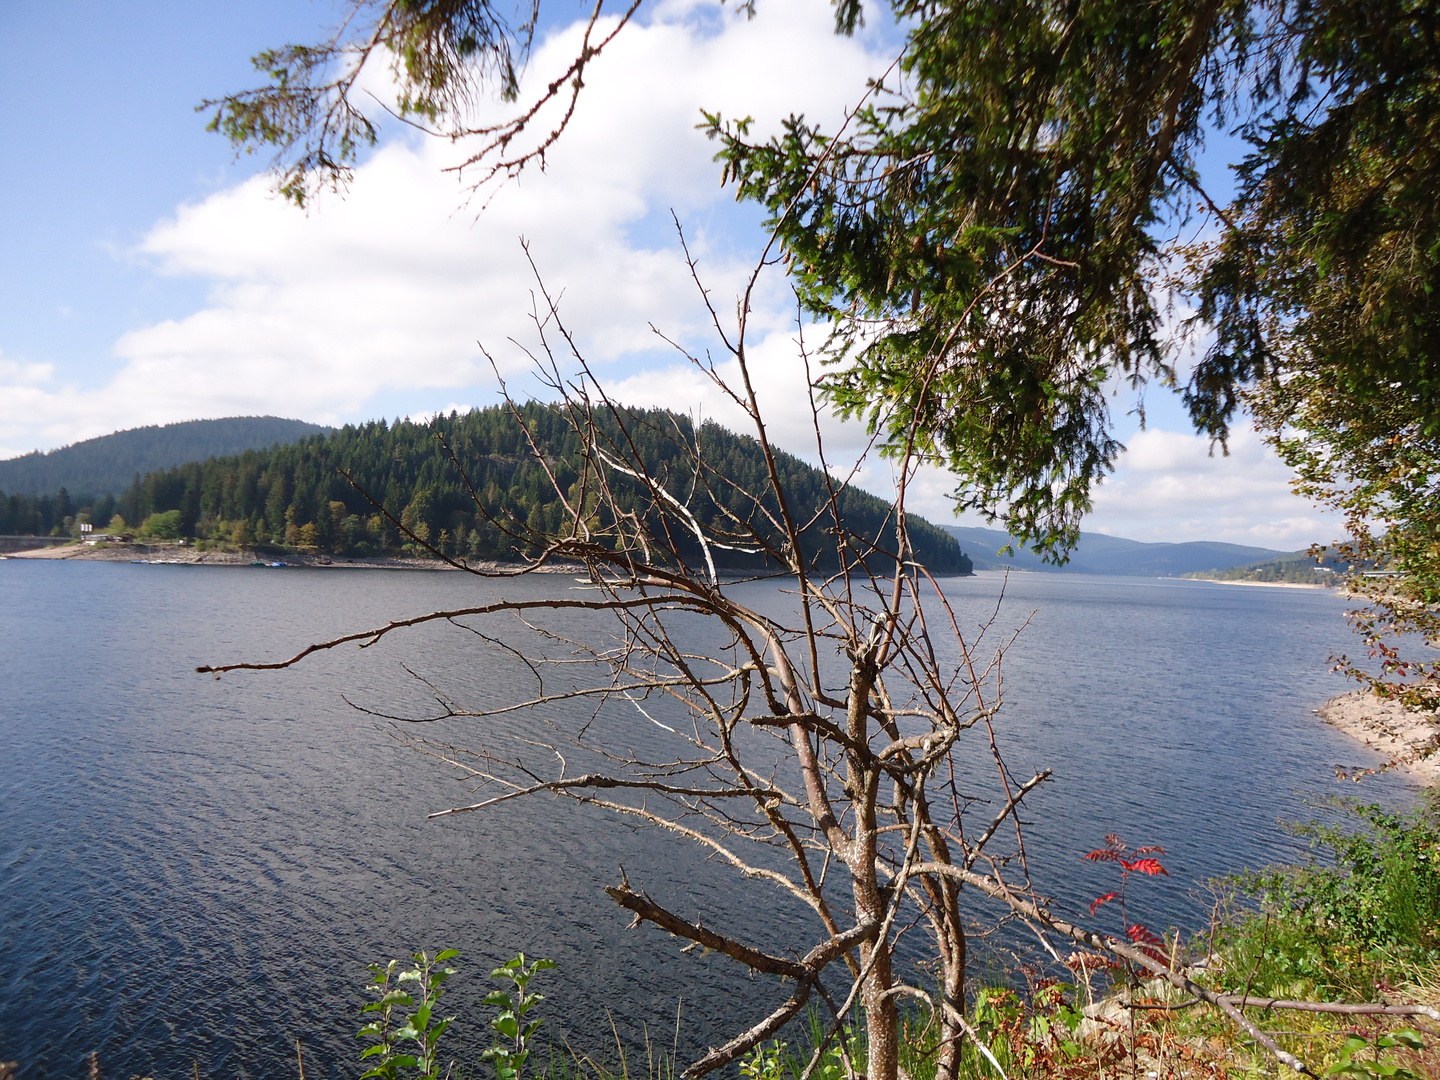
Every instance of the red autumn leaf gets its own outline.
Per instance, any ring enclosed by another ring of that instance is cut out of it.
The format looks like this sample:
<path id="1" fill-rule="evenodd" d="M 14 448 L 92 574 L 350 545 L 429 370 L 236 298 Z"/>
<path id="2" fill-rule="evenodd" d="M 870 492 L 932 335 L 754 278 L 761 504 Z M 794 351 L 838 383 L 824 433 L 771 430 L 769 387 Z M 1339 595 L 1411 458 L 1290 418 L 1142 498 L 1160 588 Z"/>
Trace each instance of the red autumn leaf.
<path id="1" fill-rule="evenodd" d="M 1154 858 L 1144 858 L 1133 861 L 1121 860 L 1121 865 L 1128 871 L 1142 873 L 1153 876 L 1159 874 L 1168 875 L 1168 871 Z"/>
<path id="2" fill-rule="evenodd" d="M 1112 958 L 1091 953 L 1076 952 L 1069 955 L 1064 961 L 1066 967 L 1076 971 L 1100 970 L 1109 967 L 1114 963 Z"/>
<path id="3" fill-rule="evenodd" d="M 1155 854 L 1166 854 L 1165 849 L 1158 845 L 1149 845 L 1137 849 L 1134 853 L 1138 855 Z"/>
<path id="4" fill-rule="evenodd" d="M 1098 907 L 1109 901 L 1117 898 L 1119 894 L 1115 892 L 1110 892 L 1096 899 L 1090 906 L 1090 914 L 1093 916 Z"/>
<path id="5" fill-rule="evenodd" d="M 1127 928 L 1127 934 L 1132 942 L 1138 944 L 1158 945 L 1163 944 L 1163 940 L 1155 935 L 1152 931 L 1140 924 L 1134 924 Z"/>
<path id="6" fill-rule="evenodd" d="M 1163 950 L 1164 941 L 1142 925 L 1136 924 L 1127 928 L 1127 933 L 1132 943 L 1136 945 L 1140 952 L 1161 963 L 1168 963 L 1168 958 Z"/>
<path id="7" fill-rule="evenodd" d="M 1087 860 L 1096 861 L 1120 861 L 1121 857 L 1119 853 L 1110 849 L 1099 849 L 1086 854 L 1083 858 Z"/>

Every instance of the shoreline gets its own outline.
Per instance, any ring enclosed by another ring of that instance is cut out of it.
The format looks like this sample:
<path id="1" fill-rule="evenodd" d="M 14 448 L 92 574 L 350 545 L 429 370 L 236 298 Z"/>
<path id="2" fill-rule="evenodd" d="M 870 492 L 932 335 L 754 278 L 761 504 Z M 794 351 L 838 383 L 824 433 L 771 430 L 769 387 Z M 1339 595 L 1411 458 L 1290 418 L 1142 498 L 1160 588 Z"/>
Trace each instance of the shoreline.
<path id="1" fill-rule="evenodd" d="M 1332 588 L 1328 585 L 1294 582 L 1268 582 L 1248 580 L 1229 580 L 1202 578 L 1185 578 L 1184 580 L 1202 581 L 1220 585 L 1273 588 L 1301 589 L 1312 590 L 1326 590 Z"/>
<path id="2" fill-rule="evenodd" d="M 2 559 L 99 561 L 156 565 L 188 565 L 246 567 L 322 569 L 414 570 L 455 572 L 457 568 L 439 560 L 414 557 L 358 557 L 322 556 L 288 551 L 283 556 L 267 555 L 252 551 L 199 551 L 192 547 L 167 544 L 116 544 L 101 546 L 61 545 L 0 554 Z M 490 560 L 478 560 L 468 564 L 473 569 L 485 572 L 502 572 L 517 565 Z M 541 568 L 539 572 L 574 572 L 575 566 L 558 564 L 554 567 Z"/>
<path id="3" fill-rule="evenodd" d="M 1397 702 L 1377 698 L 1368 688 L 1348 692 L 1331 699 L 1314 711 L 1322 721 L 1354 740 L 1364 744 L 1384 756 L 1390 764 L 1374 768 L 1343 771 L 1337 766 L 1339 778 L 1356 780 L 1387 768 L 1403 771 L 1423 786 L 1440 785 L 1440 751 L 1422 760 L 1415 760 L 1418 752 L 1440 746 L 1440 714 L 1412 711 Z"/>
<path id="4" fill-rule="evenodd" d="M 409 570 L 459 572 L 466 570 L 492 576 L 517 576 L 521 570 L 531 574 L 588 574 L 584 564 L 571 561 L 553 561 L 537 567 L 523 562 L 486 559 L 469 560 L 462 569 L 438 559 L 398 556 L 350 557 L 291 551 L 280 554 L 264 554 L 253 551 L 200 551 L 192 547 L 173 544 L 113 543 L 103 546 L 88 547 L 74 543 L 9 552 L 0 552 L 0 559 L 100 561 L 118 563 L 320 569 Z M 755 576 L 752 572 L 730 570 L 720 567 L 720 578 L 747 580 Z M 967 575 L 936 575 L 974 578 L 974 573 Z M 775 573 L 762 573 L 763 577 L 775 577 Z"/>

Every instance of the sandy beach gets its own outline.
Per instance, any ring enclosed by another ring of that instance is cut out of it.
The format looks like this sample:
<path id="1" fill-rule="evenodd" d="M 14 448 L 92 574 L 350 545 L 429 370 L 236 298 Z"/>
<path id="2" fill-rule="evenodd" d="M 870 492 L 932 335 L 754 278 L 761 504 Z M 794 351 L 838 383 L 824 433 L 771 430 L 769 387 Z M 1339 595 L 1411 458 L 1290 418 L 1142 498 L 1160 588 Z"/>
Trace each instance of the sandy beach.
<path id="1" fill-rule="evenodd" d="M 1432 785 L 1440 781 L 1440 751 L 1417 761 L 1423 751 L 1440 747 L 1440 714 L 1410 711 L 1397 702 L 1379 699 L 1366 689 L 1353 691 L 1332 699 L 1315 712 L 1322 720 L 1391 760 L 1399 762 L 1398 768 L 1422 783 Z M 1351 772 L 1352 779 L 1365 773 Z"/>
<path id="2" fill-rule="evenodd" d="M 1203 578 L 1189 580 L 1200 580 L 1219 585 L 1290 589 L 1323 590 L 1331 587 L 1323 584 L 1318 584 L 1291 582 L 1268 582 L 1248 580 L 1226 580 Z"/>

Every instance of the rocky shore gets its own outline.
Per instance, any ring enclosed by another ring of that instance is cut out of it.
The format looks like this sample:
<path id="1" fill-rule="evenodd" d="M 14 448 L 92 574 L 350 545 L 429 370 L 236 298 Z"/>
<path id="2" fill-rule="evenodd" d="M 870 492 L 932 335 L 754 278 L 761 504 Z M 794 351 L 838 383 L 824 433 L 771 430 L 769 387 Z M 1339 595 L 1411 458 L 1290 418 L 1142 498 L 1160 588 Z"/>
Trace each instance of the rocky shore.
<path id="1" fill-rule="evenodd" d="M 360 569 L 413 569 L 448 572 L 454 568 L 439 560 L 405 557 L 350 558 L 291 552 L 280 555 L 246 551 L 201 551 L 189 546 L 167 543 L 115 543 L 91 546 L 76 544 L 38 548 L 26 551 L 10 552 L 2 557 L 12 559 L 71 560 L 196 565 L 252 566 L 259 562 L 269 566 L 278 564 L 288 567 Z M 504 569 L 503 564 L 492 562 L 471 563 L 474 569 L 485 571 Z"/>
<path id="2" fill-rule="evenodd" d="M 1316 711 L 1322 720 L 1384 756 L 1387 760 L 1425 785 L 1440 783 L 1440 713 L 1410 711 L 1399 703 L 1378 698 L 1367 689 L 1351 692 L 1332 699 Z M 1342 774 L 1352 778 L 1371 773 L 1377 770 L 1350 770 Z"/>

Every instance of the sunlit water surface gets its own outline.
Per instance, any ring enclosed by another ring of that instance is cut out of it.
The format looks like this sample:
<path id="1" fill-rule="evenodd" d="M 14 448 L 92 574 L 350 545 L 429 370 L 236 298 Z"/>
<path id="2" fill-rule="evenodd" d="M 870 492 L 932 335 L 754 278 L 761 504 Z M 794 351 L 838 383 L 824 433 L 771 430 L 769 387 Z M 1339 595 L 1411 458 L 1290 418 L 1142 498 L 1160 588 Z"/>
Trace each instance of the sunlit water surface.
<path id="1" fill-rule="evenodd" d="M 495 585 L 449 573 L 278 570 L 12 561 L 0 564 L 0 1061 L 20 1060 L 24 1080 L 82 1075 L 93 1050 L 106 1076 L 294 1076 L 295 1039 L 304 1047 L 307 1076 L 354 1076 L 364 964 L 421 947 L 457 946 L 465 955 L 451 1001 L 467 1022 L 455 1045 L 468 1057 L 486 1040 L 479 1002 L 490 966 L 519 950 L 560 961 L 548 979 L 549 1036 L 598 1050 L 614 1017 L 623 1041 L 672 1041 L 678 1007 L 681 1055 L 715 1044 L 777 1004 L 784 991 L 646 927 L 637 931 L 602 892 L 621 872 L 673 909 L 776 949 L 813 940 L 814 929 L 801 913 L 683 844 L 544 797 L 435 821 L 425 813 L 471 799 L 468 788 L 345 703 L 423 711 L 428 697 L 401 665 L 440 683 L 464 704 L 506 701 L 528 692 L 475 636 L 448 627 L 397 635 L 369 650 L 337 649 L 287 672 L 197 676 L 196 664 L 283 656 L 314 640 L 428 610 L 566 589 L 563 577 Z M 1228 587 L 1198 582 L 1037 574 L 1012 576 L 982 655 L 1029 618 L 1006 658 L 999 735 L 1014 773 L 1056 770 L 1025 814 L 1036 884 L 1073 912 L 1108 885 L 1105 869 L 1079 859 L 1109 831 L 1166 848 L 1170 879 L 1143 883 L 1138 900 L 1151 924 L 1204 925 L 1207 878 L 1295 854 L 1298 844 L 1276 822 L 1308 816 L 1306 799 L 1335 793 L 1334 764 L 1371 764 L 1375 757 L 1316 720 L 1311 710 L 1346 687 L 1326 671 L 1330 654 L 1354 648 L 1338 597 L 1318 591 Z M 995 610 L 1001 576 L 946 580 L 966 633 Z M 1370 781 L 1371 797 L 1401 803 L 1413 795 L 1403 778 Z M 961 782 L 984 794 L 989 767 L 981 753 L 964 761 Z M 622 720 L 639 746 L 666 737 L 637 714 Z M 770 585 L 741 586 L 750 601 L 780 609 L 788 602 Z M 572 616 L 567 631 L 596 634 L 606 624 Z"/>

